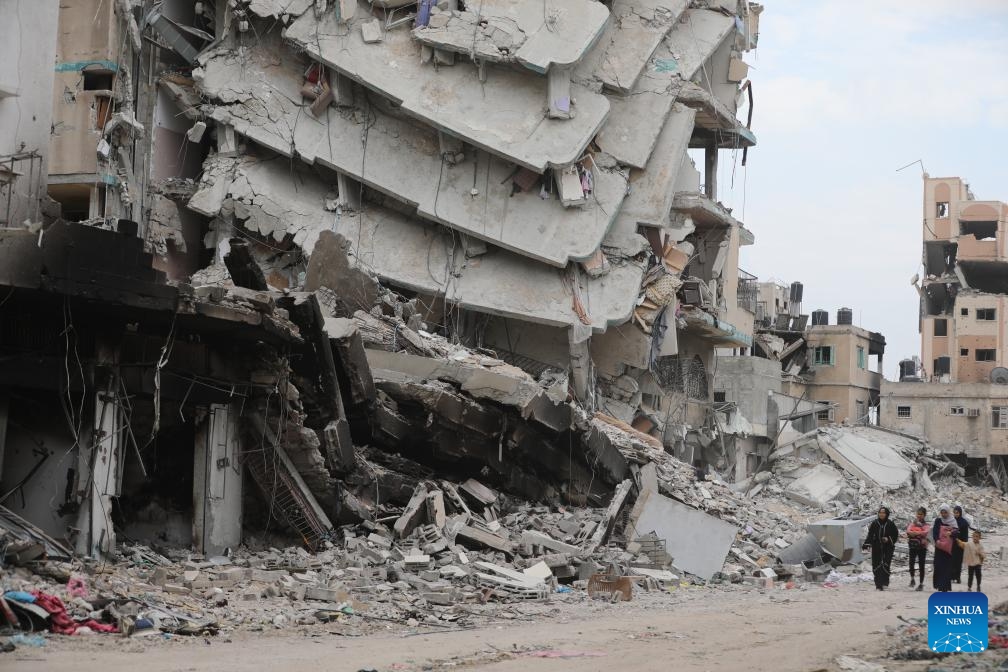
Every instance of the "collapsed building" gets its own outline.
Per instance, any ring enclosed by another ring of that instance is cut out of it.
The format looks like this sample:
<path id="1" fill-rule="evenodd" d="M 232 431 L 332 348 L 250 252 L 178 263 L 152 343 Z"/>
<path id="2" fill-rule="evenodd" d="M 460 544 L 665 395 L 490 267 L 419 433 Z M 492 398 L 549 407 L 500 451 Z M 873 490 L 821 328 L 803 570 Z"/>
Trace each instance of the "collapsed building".
<path id="1" fill-rule="evenodd" d="M 0 479 L 8 508 L 89 556 L 115 552 L 117 534 L 220 551 L 240 543 L 243 528 L 279 520 L 312 548 L 326 542 L 340 523 L 367 520 L 383 502 L 408 503 L 427 468 L 459 479 L 477 472 L 493 486 L 531 500 L 604 505 L 635 468 L 668 452 L 687 458 L 720 432 L 710 404 L 714 349 L 752 347 L 752 309 L 739 295 L 738 248 L 754 236 L 716 198 L 719 155 L 752 147 L 752 89 L 742 55 L 756 47 L 761 6 L 743 1 L 600 4 L 584 0 L 543 8 L 507 3 L 214 2 L 74 0 L 53 13 L 29 15 L 55 44 L 49 144 L 32 149 L 47 160 L 47 180 L 10 171 L 6 196 L 25 194 L 36 206 L 7 219 L 0 236 L 4 371 L 0 376 Z M 21 87 L 41 112 L 45 89 Z M 702 151 L 704 166 L 697 169 L 687 150 Z"/>
<path id="2" fill-rule="evenodd" d="M 1008 203 L 977 200 L 966 182 L 960 177 L 931 177 L 925 173 L 923 180 L 922 273 L 911 280 L 920 295 L 921 356 L 901 361 L 899 382 L 884 382 L 882 389 L 882 421 L 886 426 L 924 438 L 968 468 L 970 474 L 991 473 L 1001 487 L 1008 487 L 1008 472 L 1004 461 L 1008 446 L 1008 363 L 1005 340 L 1008 309 L 1006 230 L 1008 226 Z"/>

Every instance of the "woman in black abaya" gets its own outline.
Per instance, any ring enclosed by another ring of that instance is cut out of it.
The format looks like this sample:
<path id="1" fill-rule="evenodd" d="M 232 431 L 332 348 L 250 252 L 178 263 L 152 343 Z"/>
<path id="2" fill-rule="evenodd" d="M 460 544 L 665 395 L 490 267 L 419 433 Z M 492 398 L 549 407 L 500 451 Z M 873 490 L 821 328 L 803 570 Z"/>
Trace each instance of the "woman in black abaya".
<path id="1" fill-rule="evenodd" d="M 953 544 L 952 552 L 951 581 L 961 584 L 964 549 L 957 544 Z M 963 510 L 961 506 L 957 505 L 953 507 L 953 514 L 958 530 L 958 534 L 957 539 L 964 542 L 968 541 L 970 534 L 970 526 L 963 514 Z"/>
<path id="2" fill-rule="evenodd" d="M 884 590 L 889 584 L 892 557 L 899 534 L 898 528 L 890 518 L 890 512 L 888 508 L 880 507 L 877 518 L 869 526 L 865 546 L 871 546 L 873 573 L 877 590 Z"/>

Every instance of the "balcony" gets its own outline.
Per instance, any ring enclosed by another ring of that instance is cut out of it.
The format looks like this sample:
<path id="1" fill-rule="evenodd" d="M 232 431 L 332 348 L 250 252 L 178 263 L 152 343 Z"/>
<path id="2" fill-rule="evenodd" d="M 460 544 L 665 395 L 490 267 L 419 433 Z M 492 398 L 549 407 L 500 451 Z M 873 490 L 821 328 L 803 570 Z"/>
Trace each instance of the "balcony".
<path id="1" fill-rule="evenodd" d="M 758 278 L 755 276 L 739 268 L 738 273 L 737 306 L 740 308 L 755 315 L 758 307 Z"/>

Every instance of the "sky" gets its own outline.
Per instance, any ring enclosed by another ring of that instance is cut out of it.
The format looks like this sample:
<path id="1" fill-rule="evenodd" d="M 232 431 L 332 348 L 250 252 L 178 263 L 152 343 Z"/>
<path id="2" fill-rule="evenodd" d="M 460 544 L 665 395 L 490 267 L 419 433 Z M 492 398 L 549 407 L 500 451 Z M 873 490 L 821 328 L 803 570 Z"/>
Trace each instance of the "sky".
<path id="1" fill-rule="evenodd" d="M 839 306 L 853 308 L 855 324 L 886 336 L 885 373 L 890 380 L 898 375 L 898 361 L 919 353 L 918 296 L 909 280 L 921 270 L 922 170 L 917 160 L 932 177 L 962 176 L 978 199 L 1008 201 L 1008 0 L 918 0 L 914 2 L 763 0 L 758 49 L 746 55 L 754 97 L 752 128 L 758 141 L 741 167 L 741 153 L 722 152 L 718 177 L 719 198 L 755 234 L 756 244 L 742 249 L 740 267 L 764 280 L 804 283 L 803 313 L 825 308 L 834 324 Z"/>

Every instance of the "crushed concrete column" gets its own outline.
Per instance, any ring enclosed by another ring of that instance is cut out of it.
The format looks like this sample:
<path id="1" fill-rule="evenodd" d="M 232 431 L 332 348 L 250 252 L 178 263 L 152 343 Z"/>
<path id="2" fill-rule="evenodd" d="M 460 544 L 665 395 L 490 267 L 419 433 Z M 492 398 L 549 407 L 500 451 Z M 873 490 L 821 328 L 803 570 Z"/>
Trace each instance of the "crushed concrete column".
<path id="1" fill-rule="evenodd" d="M 717 201 L 717 183 L 718 149 L 716 139 L 712 139 L 708 143 L 705 149 L 705 191 L 708 198 L 714 201 Z"/>
<path id="2" fill-rule="evenodd" d="M 194 457 L 194 491 L 193 542 L 197 550 L 207 555 L 220 555 L 226 549 L 235 547 L 241 543 L 243 478 L 239 458 L 240 444 L 238 422 L 239 409 L 234 405 L 213 404 L 207 411 L 204 421 L 199 424 L 196 434 Z"/>
<path id="3" fill-rule="evenodd" d="M 434 61 L 436 65 L 454 65 L 455 61 L 455 52 L 451 50 L 434 48 Z M 441 0 L 437 5 L 440 10 L 449 14 L 458 10 L 458 0 Z"/>
<path id="4" fill-rule="evenodd" d="M 587 201 L 587 196 L 584 189 L 581 176 L 577 164 L 570 164 L 554 171 L 555 181 L 561 203 L 565 207 L 570 207 L 584 205 Z"/>
<path id="5" fill-rule="evenodd" d="M 80 533 L 77 540 L 77 552 L 92 557 L 98 557 L 114 552 L 116 543 L 112 518 L 112 498 L 119 496 L 121 490 L 122 468 L 122 409 L 115 391 L 118 390 L 118 375 L 110 371 L 105 374 L 104 389 L 94 395 L 94 421 L 90 441 L 82 444 L 79 450 L 79 491 L 82 501 L 77 524 Z"/>
<path id="6" fill-rule="evenodd" d="M 462 140 L 455 136 L 439 131 L 438 134 L 439 146 L 442 157 L 448 163 L 452 165 L 459 163 L 464 160 L 464 144 Z"/>
<path id="7" fill-rule="evenodd" d="M 748 465 L 748 452 L 745 444 L 736 437 L 735 444 L 736 455 L 735 460 L 735 483 L 743 481 L 747 477 Z"/>
<path id="8" fill-rule="evenodd" d="M 361 207 L 361 184 L 356 180 L 343 173 L 338 173 L 337 178 L 338 199 L 342 208 L 352 211 L 359 211 Z"/>
<path id="9" fill-rule="evenodd" d="M 588 408 L 594 408 L 594 372 L 590 349 L 591 327 L 586 325 L 572 325 L 569 331 L 569 338 L 571 365 L 571 379 L 573 383 L 576 396 L 586 404 Z"/>
<path id="10" fill-rule="evenodd" d="M 333 87 L 335 104 L 339 107 L 348 107 L 354 105 L 353 84 L 352 79 L 334 72 L 330 74 L 333 79 Z"/>
<path id="11" fill-rule="evenodd" d="M 553 67 L 548 72 L 548 117 L 559 119 L 569 119 L 574 117 L 571 99 L 571 68 Z"/>

